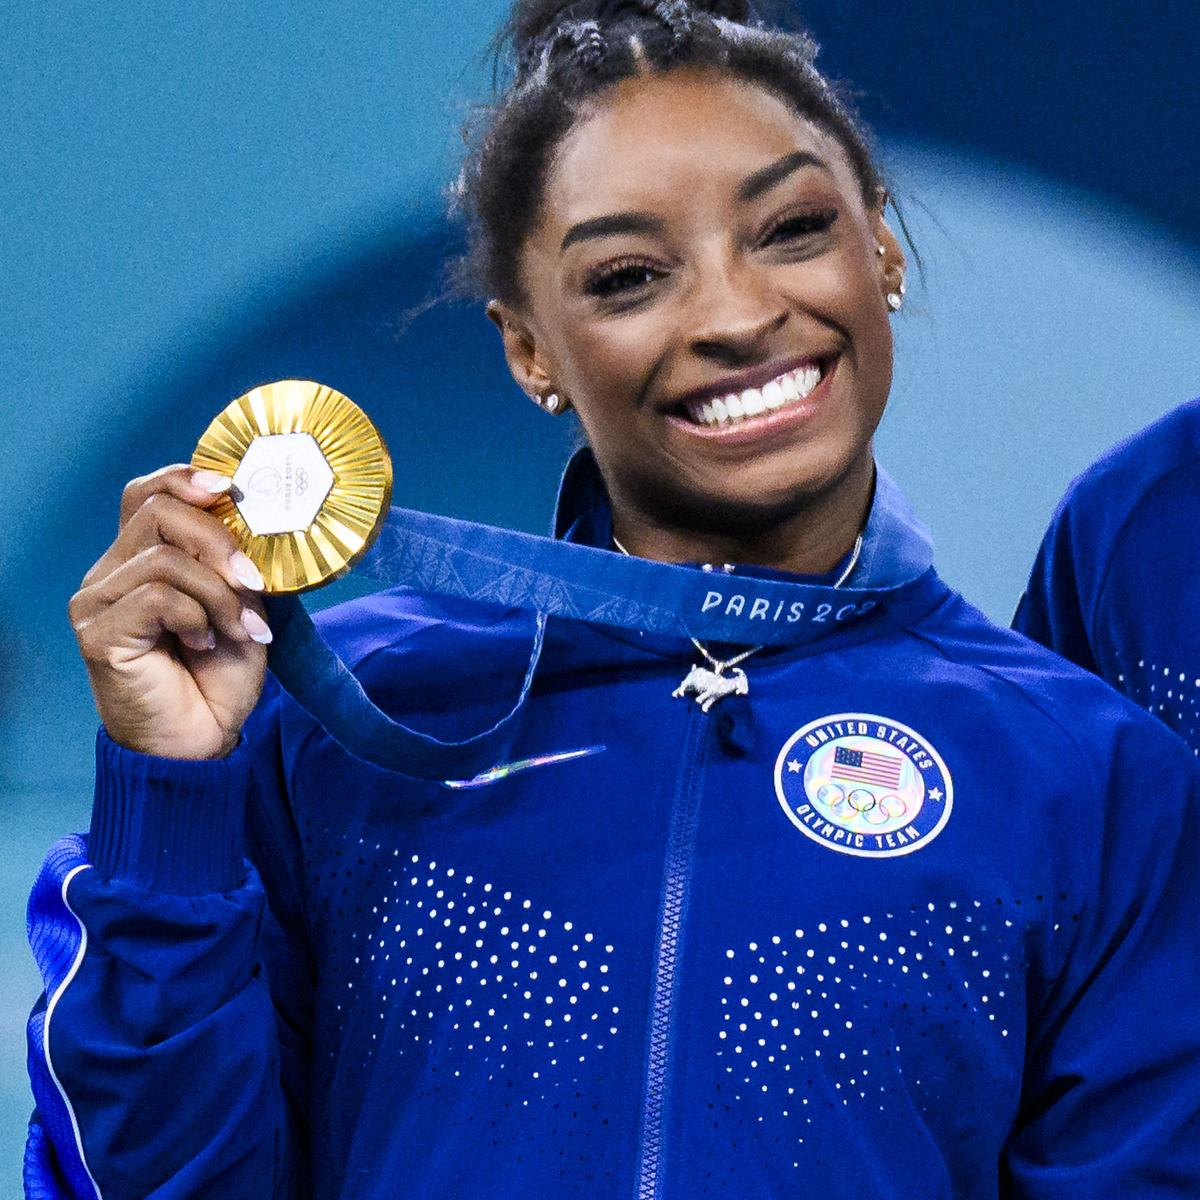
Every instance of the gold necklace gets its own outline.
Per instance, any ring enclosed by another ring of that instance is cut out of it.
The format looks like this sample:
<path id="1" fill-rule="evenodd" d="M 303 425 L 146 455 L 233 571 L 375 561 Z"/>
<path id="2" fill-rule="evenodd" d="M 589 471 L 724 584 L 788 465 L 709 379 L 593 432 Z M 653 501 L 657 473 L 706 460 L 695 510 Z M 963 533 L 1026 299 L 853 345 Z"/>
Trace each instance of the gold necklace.
<path id="1" fill-rule="evenodd" d="M 704 712 L 708 712 L 714 703 L 730 695 L 747 695 L 749 690 L 747 675 L 738 665 L 763 648 L 761 645 L 752 646 L 728 660 L 718 660 L 696 637 L 691 637 L 691 642 L 710 666 L 694 664 L 672 696 L 678 699 L 692 694 Z M 861 533 L 857 537 L 848 562 L 832 587 L 839 589 L 847 580 L 857 564 L 861 552 L 863 537 Z M 613 534 L 612 543 L 625 556 L 633 556 Z M 723 574 L 733 574 L 734 564 L 723 564 Z M 705 563 L 701 569 L 712 572 L 714 565 Z M 733 674 L 726 676 L 725 672 L 732 669 Z"/>

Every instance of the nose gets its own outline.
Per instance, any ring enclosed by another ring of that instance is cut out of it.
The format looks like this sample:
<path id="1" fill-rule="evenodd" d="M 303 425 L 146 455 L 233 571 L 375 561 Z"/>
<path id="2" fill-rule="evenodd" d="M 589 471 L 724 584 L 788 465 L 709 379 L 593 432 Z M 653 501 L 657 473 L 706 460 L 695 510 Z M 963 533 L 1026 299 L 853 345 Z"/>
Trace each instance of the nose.
<path id="1" fill-rule="evenodd" d="M 762 274 L 746 264 L 727 260 L 709 264 L 698 272 L 693 291 L 690 343 L 694 353 L 725 367 L 746 365 L 769 357 L 774 337 L 788 321 L 788 307 Z"/>

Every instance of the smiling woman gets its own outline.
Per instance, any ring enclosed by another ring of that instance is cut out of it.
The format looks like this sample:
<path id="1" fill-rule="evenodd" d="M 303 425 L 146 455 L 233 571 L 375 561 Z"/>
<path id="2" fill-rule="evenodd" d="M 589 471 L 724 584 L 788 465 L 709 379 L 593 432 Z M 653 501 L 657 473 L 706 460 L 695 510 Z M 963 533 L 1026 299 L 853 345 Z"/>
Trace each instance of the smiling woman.
<path id="1" fill-rule="evenodd" d="M 738 561 L 811 574 L 828 571 L 848 552 L 865 518 L 874 478 L 870 440 L 884 409 L 891 375 L 891 339 L 885 297 L 902 279 L 903 257 L 882 216 L 882 190 L 867 203 L 845 150 L 779 97 L 721 71 L 691 68 L 623 80 L 600 109 L 581 117 L 559 146 L 546 182 L 541 219 L 526 239 L 520 276 L 523 304 L 494 301 L 490 312 L 502 329 L 513 374 L 530 394 L 551 390 L 576 410 L 610 492 L 615 532 L 633 552 L 668 561 Z"/>
<path id="2" fill-rule="evenodd" d="M 1200 1188 L 1200 991 L 1197 766 L 1167 732 L 1096 680 L 988 622 L 937 579 L 926 533 L 872 455 L 893 369 L 890 321 L 903 297 L 905 259 L 885 220 L 886 194 L 855 121 L 814 67 L 811 41 L 753 24 L 739 1 L 521 0 L 509 25 L 515 74 L 471 153 L 458 190 L 473 231 L 467 271 L 488 301 L 516 381 L 549 413 L 575 412 L 587 443 L 567 465 L 555 525 L 562 547 L 470 526 L 408 545 L 424 590 L 398 589 L 327 612 L 320 626 L 384 715 L 461 772 L 374 766 L 369 739 L 336 738 L 307 711 L 305 669 L 277 656 L 267 676 L 262 581 L 210 509 L 230 480 L 173 466 L 127 485 L 117 539 L 84 580 L 71 612 L 102 717 L 92 831 L 54 847 L 31 900 L 31 936 L 47 986 L 29 1025 L 34 1093 L 26 1188 L 34 1196 L 605 1197 L 747 1196 L 1190 1197 Z M 363 723 L 379 715 L 343 673 L 316 680 Z M 512 736 L 480 765 L 478 748 L 501 727 Z"/>

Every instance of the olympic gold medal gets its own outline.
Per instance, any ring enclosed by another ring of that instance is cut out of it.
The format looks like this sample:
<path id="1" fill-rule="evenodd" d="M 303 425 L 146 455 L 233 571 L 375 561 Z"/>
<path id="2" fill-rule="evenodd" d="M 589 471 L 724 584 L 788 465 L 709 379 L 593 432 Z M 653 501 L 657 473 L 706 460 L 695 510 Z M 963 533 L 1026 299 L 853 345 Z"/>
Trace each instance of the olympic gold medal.
<path id="1" fill-rule="evenodd" d="M 232 477 L 232 486 L 209 509 L 223 520 L 263 576 L 268 593 L 300 592 L 316 588 L 347 572 L 369 549 L 384 521 L 392 493 L 392 464 L 383 438 L 368 417 L 347 396 L 314 382 L 287 380 L 261 386 L 232 402 L 207 428 L 192 456 L 192 467 Z"/>

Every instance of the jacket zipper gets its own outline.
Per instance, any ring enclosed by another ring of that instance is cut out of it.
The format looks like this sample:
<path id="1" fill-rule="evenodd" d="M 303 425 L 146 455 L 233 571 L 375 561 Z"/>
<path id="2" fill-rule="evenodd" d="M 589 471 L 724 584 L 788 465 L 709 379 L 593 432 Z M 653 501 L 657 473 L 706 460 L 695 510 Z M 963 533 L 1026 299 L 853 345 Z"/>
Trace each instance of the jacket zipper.
<path id="1" fill-rule="evenodd" d="M 698 706 L 689 704 L 681 771 L 673 803 L 667 841 L 651 997 L 647 1058 L 643 1097 L 637 1173 L 637 1200 L 661 1200 L 664 1193 L 665 1141 L 664 1129 L 669 1089 L 669 1053 L 674 1013 L 678 958 L 687 907 L 687 898 L 703 780 L 705 749 L 709 720 Z"/>

